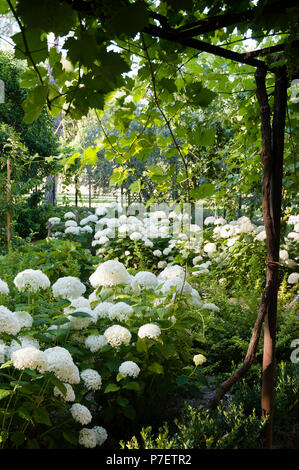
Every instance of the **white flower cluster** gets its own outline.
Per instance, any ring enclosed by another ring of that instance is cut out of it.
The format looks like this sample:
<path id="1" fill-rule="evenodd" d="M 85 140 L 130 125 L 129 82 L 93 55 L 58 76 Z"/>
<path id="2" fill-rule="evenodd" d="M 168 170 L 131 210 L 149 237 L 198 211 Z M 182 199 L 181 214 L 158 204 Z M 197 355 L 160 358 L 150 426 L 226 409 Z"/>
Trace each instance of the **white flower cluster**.
<path id="1" fill-rule="evenodd" d="M 111 304 L 111 307 L 109 313 L 109 319 L 112 320 L 116 320 L 120 322 L 126 322 L 129 318 L 130 316 L 133 312 L 133 308 L 129 305 L 124 302 L 119 302 L 115 304 Z"/>
<path id="2" fill-rule="evenodd" d="M 54 396 L 61 398 L 63 401 L 67 402 L 71 402 L 75 401 L 75 393 L 71 385 L 67 383 L 63 383 L 66 389 L 66 394 L 62 393 L 62 392 L 56 385 L 53 390 Z"/>
<path id="3" fill-rule="evenodd" d="M 4 306 L 0 305 L 0 332 L 6 333 L 10 335 L 15 335 L 20 332 L 21 327 L 20 323 L 18 320 L 17 316 L 7 308 Z"/>
<path id="4" fill-rule="evenodd" d="M 95 426 L 91 429 L 87 428 L 82 428 L 79 433 L 79 444 L 87 448 L 95 448 L 96 446 L 100 446 L 107 440 L 108 436 L 106 429 L 100 426 Z"/>
<path id="5" fill-rule="evenodd" d="M 96 370 L 90 369 L 86 369 L 80 373 L 80 376 L 84 383 L 84 384 L 88 390 L 99 390 L 101 387 L 102 383 L 102 379 L 98 372 Z"/>
<path id="6" fill-rule="evenodd" d="M 48 223 L 52 226 L 60 224 L 61 220 L 59 217 L 53 217 L 48 219 Z"/>
<path id="7" fill-rule="evenodd" d="M 52 286 L 52 290 L 54 297 L 62 297 L 65 299 L 74 299 L 80 297 L 86 290 L 85 286 L 80 280 L 75 277 L 70 276 L 66 276 L 58 279 Z"/>
<path id="8" fill-rule="evenodd" d="M 0 279 L 0 294 L 8 294 L 9 292 L 8 284 L 4 281 Z"/>
<path id="9" fill-rule="evenodd" d="M 15 368 L 18 369 L 23 370 L 27 368 L 37 370 L 41 373 L 45 372 L 47 369 L 47 361 L 44 353 L 41 351 L 33 347 L 24 347 L 26 348 L 21 348 L 15 351 L 11 355 L 11 360 Z"/>
<path id="10" fill-rule="evenodd" d="M 156 289 L 158 285 L 158 281 L 157 277 L 153 273 L 146 271 L 140 271 L 132 278 L 131 282 L 131 286 L 134 291 L 139 292 L 143 290 L 152 290 Z"/>
<path id="11" fill-rule="evenodd" d="M 161 335 L 161 331 L 159 327 L 157 325 L 150 323 L 146 324 L 145 324 L 139 328 L 138 332 L 138 336 L 141 338 L 145 338 L 146 337 L 150 339 L 156 339 Z"/>
<path id="12" fill-rule="evenodd" d="M 89 410 L 86 406 L 83 405 L 78 403 L 75 403 L 71 406 L 70 411 L 73 418 L 73 419 L 83 425 L 85 425 L 91 422 L 92 418 L 92 416 Z"/>
<path id="13" fill-rule="evenodd" d="M 72 384 L 76 384 L 80 382 L 80 378 L 79 371 L 78 367 L 74 363 L 72 357 L 68 350 L 59 346 L 54 346 L 56 347 L 45 349 L 44 353 L 47 363 L 47 371 L 53 372 L 60 381 Z"/>
<path id="14" fill-rule="evenodd" d="M 131 339 L 131 335 L 130 331 L 126 328 L 119 325 L 112 325 L 112 326 L 106 329 L 104 333 L 104 336 L 107 342 L 108 343 L 114 348 L 119 348 L 122 344 L 127 345 L 130 343 Z"/>
<path id="15" fill-rule="evenodd" d="M 135 378 L 139 375 L 140 371 L 140 369 L 138 365 L 133 361 L 125 361 L 120 365 L 119 369 L 119 373 L 124 377 L 128 377 L 127 376 L 134 378 Z"/>
<path id="16" fill-rule="evenodd" d="M 95 272 L 91 275 L 89 279 L 91 284 L 94 288 L 101 286 L 113 286 L 121 284 L 128 284 L 130 281 L 130 276 L 127 271 L 124 265 L 120 262 L 116 260 L 109 260 L 99 265 Z"/>
<path id="17" fill-rule="evenodd" d="M 21 291 L 27 290 L 30 292 L 36 292 L 41 289 L 46 290 L 50 285 L 50 280 L 42 271 L 38 270 L 27 269 L 18 273 L 14 279 L 14 283 L 18 290 Z"/>
<path id="18" fill-rule="evenodd" d="M 86 337 L 85 342 L 85 347 L 91 351 L 92 352 L 96 352 L 98 351 L 108 344 L 106 339 L 104 335 L 90 335 Z"/>

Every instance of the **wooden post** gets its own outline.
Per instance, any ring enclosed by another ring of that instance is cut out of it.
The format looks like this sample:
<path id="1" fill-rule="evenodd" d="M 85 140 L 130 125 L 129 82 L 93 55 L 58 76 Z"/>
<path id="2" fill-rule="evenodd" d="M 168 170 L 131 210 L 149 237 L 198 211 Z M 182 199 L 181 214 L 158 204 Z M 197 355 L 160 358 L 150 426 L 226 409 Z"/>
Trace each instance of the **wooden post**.
<path id="1" fill-rule="evenodd" d="M 262 156 L 264 167 L 263 190 L 263 212 L 268 243 L 266 284 L 270 289 L 270 294 L 265 316 L 262 385 L 262 395 L 261 400 L 262 416 L 268 418 L 265 435 L 267 448 L 272 448 L 273 413 L 275 369 L 275 352 L 277 305 L 277 297 L 279 286 L 278 272 L 279 264 L 280 230 L 282 190 L 283 164 L 284 136 L 287 96 L 287 79 L 285 67 L 278 67 L 275 73 L 274 109 L 273 113 L 272 132 L 270 134 L 270 124 L 268 99 L 265 86 L 265 77 L 262 85 L 259 71 L 256 76 L 259 91 L 258 96 L 262 121 Z M 265 112 L 267 115 L 265 120 Z"/>
<path id="2" fill-rule="evenodd" d="M 11 206 L 11 173 L 10 160 L 8 157 L 7 162 L 7 243 L 8 251 L 10 250 L 11 242 L 11 209 L 10 204 Z"/>

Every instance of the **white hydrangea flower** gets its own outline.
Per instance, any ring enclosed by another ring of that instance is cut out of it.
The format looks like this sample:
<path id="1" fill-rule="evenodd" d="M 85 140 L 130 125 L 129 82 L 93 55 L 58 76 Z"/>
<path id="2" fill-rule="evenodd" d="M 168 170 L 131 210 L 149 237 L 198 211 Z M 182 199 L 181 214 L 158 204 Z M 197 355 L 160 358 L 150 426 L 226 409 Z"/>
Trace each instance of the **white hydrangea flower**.
<path id="1" fill-rule="evenodd" d="M 58 217 L 53 217 L 48 219 L 48 223 L 52 226 L 59 224 L 61 221 L 62 220 Z"/>
<path id="2" fill-rule="evenodd" d="M 286 261 L 289 257 L 288 251 L 286 250 L 280 250 L 279 253 L 279 258 L 283 260 L 284 261 Z"/>
<path id="3" fill-rule="evenodd" d="M 156 288 L 158 284 L 158 280 L 156 276 L 152 273 L 147 271 L 140 271 L 132 278 L 131 285 L 133 290 L 138 292 L 142 290 L 143 289 L 148 290 L 152 290 Z"/>
<path id="4" fill-rule="evenodd" d="M 145 324 L 139 328 L 138 332 L 138 336 L 141 338 L 145 338 L 146 337 L 150 339 L 156 339 L 161 335 L 161 331 L 159 327 L 157 325 L 150 323 L 146 324 Z"/>
<path id="5" fill-rule="evenodd" d="M 96 352 L 108 344 L 106 338 L 103 336 L 105 335 L 90 335 L 86 337 L 85 342 L 85 347 L 91 351 L 92 352 Z"/>
<path id="6" fill-rule="evenodd" d="M 6 333 L 11 335 L 15 335 L 20 332 L 21 327 L 20 323 L 16 317 L 13 312 L 12 312 L 7 308 L 1 305 L 0 306 L 0 332 Z"/>
<path id="7" fill-rule="evenodd" d="M 60 398 L 64 401 L 67 402 L 71 402 L 75 401 L 75 393 L 71 385 L 67 383 L 63 383 L 63 384 L 66 388 L 66 395 L 65 395 L 55 386 L 53 391 L 54 395 L 55 396 Z"/>
<path id="8" fill-rule="evenodd" d="M 79 296 L 81 297 L 67 299 L 71 302 L 71 305 L 68 307 L 64 308 L 64 314 L 66 315 L 72 313 L 75 309 L 88 308 L 90 309 L 91 308 L 89 299 L 87 299 L 82 296 Z"/>
<path id="9" fill-rule="evenodd" d="M 97 445 L 100 446 L 107 440 L 108 436 L 106 429 L 100 426 L 95 426 L 91 429 L 96 433 Z"/>
<path id="10" fill-rule="evenodd" d="M 299 273 L 294 272 L 290 274 L 288 278 L 288 283 L 291 284 L 295 284 L 299 282 Z"/>
<path id="11" fill-rule="evenodd" d="M 101 217 L 107 214 L 107 209 L 104 207 L 99 206 L 99 207 L 96 208 L 96 212 L 95 210 L 97 216 Z"/>
<path id="12" fill-rule="evenodd" d="M 113 306 L 113 304 L 109 302 L 101 302 L 97 304 L 93 311 L 97 318 L 109 318 L 111 309 Z"/>
<path id="13" fill-rule="evenodd" d="M 75 384 L 80 382 L 80 378 L 79 371 L 78 367 L 74 363 L 72 357 L 69 352 L 64 348 L 58 346 L 54 346 L 56 347 L 46 349 L 44 352 L 47 362 L 47 370 L 54 373 L 62 382 L 66 382 L 71 384 Z"/>
<path id="14" fill-rule="evenodd" d="M 13 314 L 17 319 L 19 323 L 21 328 L 26 327 L 31 328 L 33 323 L 33 318 L 28 312 L 24 311 L 15 311 L 17 312 L 13 312 Z"/>
<path id="15" fill-rule="evenodd" d="M 83 405 L 78 403 L 75 403 L 71 406 L 70 411 L 73 418 L 73 419 L 83 425 L 85 425 L 91 422 L 92 420 L 92 416 L 89 410 L 86 406 Z"/>
<path id="16" fill-rule="evenodd" d="M 64 214 L 64 218 L 67 219 L 76 219 L 76 215 L 72 212 L 68 212 Z"/>
<path id="17" fill-rule="evenodd" d="M 99 222 L 98 221 L 98 219 L 97 215 L 93 214 L 90 214 L 87 218 L 88 222 L 95 223 Z"/>
<path id="18" fill-rule="evenodd" d="M 152 241 L 148 239 L 145 239 L 144 241 L 144 245 L 149 248 L 153 248 L 154 245 Z"/>
<path id="19" fill-rule="evenodd" d="M 112 347 L 117 348 L 121 346 L 121 344 L 123 344 L 127 345 L 130 343 L 131 339 L 131 335 L 130 331 L 126 328 L 119 325 L 113 325 L 107 329 L 104 333 L 104 336 L 107 341 Z"/>
<path id="20" fill-rule="evenodd" d="M 38 270 L 27 269 L 18 273 L 14 279 L 14 283 L 18 290 L 21 291 L 27 290 L 30 292 L 36 292 L 41 289 L 46 290 L 50 285 L 50 280 L 42 271 Z"/>
<path id="21" fill-rule="evenodd" d="M 109 312 L 109 316 L 110 320 L 117 320 L 121 322 L 126 322 L 130 316 L 133 312 L 133 308 L 129 305 L 124 302 L 119 302 L 115 304 L 111 304 L 111 307 Z"/>
<path id="22" fill-rule="evenodd" d="M 21 348 L 15 351 L 11 355 L 11 360 L 15 368 L 21 370 L 28 368 L 33 370 L 37 370 L 41 373 L 45 372 L 47 368 L 47 363 L 46 358 L 43 352 L 39 350 L 34 347 L 24 347 L 26 348 Z"/>
<path id="23" fill-rule="evenodd" d="M 141 239 L 142 238 L 142 234 L 139 232 L 133 232 L 132 234 L 131 232 L 130 238 L 133 242 L 134 240 L 136 241 Z"/>
<path id="24" fill-rule="evenodd" d="M 158 269 L 162 269 L 166 268 L 167 264 L 167 263 L 166 261 L 162 261 L 162 260 L 158 262 L 157 267 Z"/>
<path id="25" fill-rule="evenodd" d="M 297 232 L 290 232 L 287 236 L 287 238 L 292 239 L 295 241 L 299 241 L 299 233 Z"/>
<path id="26" fill-rule="evenodd" d="M 120 374 L 124 377 L 130 376 L 129 377 L 135 378 L 139 375 L 140 371 L 140 369 L 138 365 L 135 362 L 131 361 L 125 361 L 120 365 L 119 370 Z"/>
<path id="27" fill-rule="evenodd" d="M 73 220 L 68 220 L 65 222 L 65 226 L 66 228 L 69 227 L 77 227 L 77 222 Z"/>
<path id="28" fill-rule="evenodd" d="M 95 323 L 97 321 L 97 317 L 96 315 L 90 308 L 86 307 L 81 307 L 76 309 L 67 317 L 70 321 L 68 324 L 68 328 L 76 330 L 81 330 L 88 327 L 91 323 Z M 80 312 L 85 313 L 89 315 L 89 317 L 80 317 L 74 316 L 72 315 L 78 313 L 76 312 Z"/>
<path id="29" fill-rule="evenodd" d="M 207 225 L 214 224 L 215 220 L 215 217 L 214 216 L 210 216 L 206 218 L 205 217 L 204 224 L 205 225 Z"/>
<path id="30" fill-rule="evenodd" d="M 80 297 L 86 291 L 86 287 L 84 285 L 78 278 L 70 276 L 65 276 L 67 277 L 62 277 L 57 280 L 52 286 L 52 290 L 54 297 L 62 297 L 66 299 L 72 299 Z"/>
<path id="31" fill-rule="evenodd" d="M 218 307 L 213 303 L 205 303 L 201 305 L 202 310 L 203 309 L 207 309 L 213 311 L 218 312 L 220 311 L 219 307 Z"/>
<path id="32" fill-rule="evenodd" d="M 0 339 L 0 364 L 1 364 L 7 361 L 7 357 L 11 357 L 9 355 L 9 347 L 5 344 L 3 340 Z"/>
<path id="33" fill-rule="evenodd" d="M 208 254 L 209 255 L 210 255 L 216 251 L 217 249 L 216 245 L 213 243 L 207 243 L 204 247 L 204 252 Z"/>
<path id="34" fill-rule="evenodd" d="M 162 252 L 161 251 L 157 249 L 158 250 L 154 250 L 153 253 L 153 255 L 157 257 L 161 257 L 162 256 Z"/>
<path id="35" fill-rule="evenodd" d="M 254 239 L 254 241 L 258 241 L 262 242 L 266 240 L 267 238 L 266 232 L 267 231 L 263 230 L 258 233 L 258 234 Z"/>
<path id="36" fill-rule="evenodd" d="M 78 226 L 70 226 L 65 229 L 65 234 L 68 234 L 79 235 L 80 231 L 80 227 Z"/>
<path id="37" fill-rule="evenodd" d="M 78 441 L 80 445 L 84 446 L 86 448 L 95 448 L 97 444 L 97 437 L 96 432 L 91 429 L 86 428 L 82 428 L 79 433 L 79 437 Z"/>
<path id="38" fill-rule="evenodd" d="M 230 238 L 229 238 L 226 243 L 227 246 L 230 247 L 234 245 L 239 238 L 238 236 Z"/>
<path id="39" fill-rule="evenodd" d="M 9 353 L 10 357 L 13 352 L 22 348 L 28 347 L 32 347 L 38 349 L 40 348 L 39 341 L 29 335 L 25 335 L 23 336 L 18 336 L 18 341 L 14 340 L 12 340 L 8 350 L 8 355 Z"/>
<path id="40" fill-rule="evenodd" d="M 185 275 L 185 271 L 184 268 L 178 265 L 171 265 L 173 266 L 166 267 L 158 276 L 158 280 L 168 280 L 176 278 L 179 278 L 184 279 Z"/>
<path id="41" fill-rule="evenodd" d="M 85 387 L 89 390 L 99 390 L 101 387 L 102 383 L 102 379 L 100 375 L 96 370 L 90 369 L 86 369 L 80 373 L 80 376 L 84 383 Z"/>
<path id="42" fill-rule="evenodd" d="M 4 281 L 0 279 L 0 294 L 8 294 L 9 292 L 8 284 Z"/>
<path id="43" fill-rule="evenodd" d="M 82 228 L 82 232 L 85 232 L 92 233 L 93 231 L 92 227 L 88 226 L 90 225 L 86 225 Z"/>
<path id="44" fill-rule="evenodd" d="M 201 354 L 196 354 L 198 355 L 194 355 L 193 359 L 193 363 L 194 362 L 196 366 L 201 365 L 207 360 L 205 356 Z"/>
<path id="45" fill-rule="evenodd" d="M 130 277 L 124 265 L 116 260 L 109 260 L 99 265 L 95 272 L 91 275 L 89 279 L 91 284 L 94 288 L 101 286 L 112 286 L 122 284 L 126 284 L 130 282 Z"/>
<path id="46" fill-rule="evenodd" d="M 188 303 L 192 306 L 200 307 L 202 305 L 201 302 L 201 298 L 199 294 L 196 290 L 192 288 L 191 295 L 191 297 L 192 298 L 188 299 Z"/>
<path id="47" fill-rule="evenodd" d="M 184 283 L 184 280 L 178 277 L 166 280 L 160 289 L 162 294 L 167 294 L 173 290 L 174 288 L 174 294 L 173 298 L 174 298 L 176 294 L 192 295 L 193 288 L 192 287 L 186 280 Z"/>
<path id="48" fill-rule="evenodd" d="M 222 217 L 217 217 L 216 219 L 215 217 L 214 224 L 215 225 L 222 225 L 226 224 L 226 220 Z"/>
<path id="49" fill-rule="evenodd" d="M 193 264 L 193 266 L 199 265 L 197 264 L 204 259 L 202 257 L 201 255 L 197 255 L 199 256 L 194 257 L 192 262 Z"/>

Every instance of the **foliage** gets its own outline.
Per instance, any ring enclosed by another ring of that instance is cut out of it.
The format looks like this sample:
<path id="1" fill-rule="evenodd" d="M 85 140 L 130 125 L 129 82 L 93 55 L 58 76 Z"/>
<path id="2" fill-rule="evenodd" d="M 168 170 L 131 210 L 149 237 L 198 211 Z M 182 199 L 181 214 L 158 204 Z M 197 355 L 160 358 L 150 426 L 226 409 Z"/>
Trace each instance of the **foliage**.
<path id="1" fill-rule="evenodd" d="M 240 449 L 251 448 L 249 449 L 263 448 L 263 430 L 266 420 L 259 419 L 260 411 L 260 384 L 259 375 L 257 372 L 251 381 L 244 380 L 235 387 L 233 397 L 227 400 L 227 404 L 220 405 L 216 410 L 196 409 L 186 405 L 181 419 L 176 419 L 174 429 L 166 423 L 159 429 L 159 433 L 153 433 L 152 427 L 143 428 L 140 434 L 139 441 L 135 436 L 128 442 L 121 441 L 121 448 L 138 449 L 142 448 L 149 449 L 219 449 L 223 448 Z M 298 440 L 298 367 L 293 364 L 287 364 L 282 362 L 278 365 L 275 392 L 275 408 L 274 445 L 280 447 L 284 445 L 296 447 Z"/>
<path id="2" fill-rule="evenodd" d="M 198 411 L 190 406 L 185 408 L 182 421 L 175 420 L 175 424 L 178 429 L 174 434 L 170 433 L 167 423 L 160 429 L 157 437 L 153 437 L 151 427 L 143 428 L 140 434 L 141 438 L 139 442 L 135 436 L 125 444 L 122 440 L 121 444 L 121 448 L 137 449 L 141 448 L 150 449 L 245 449 L 262 448 L 261 432 L 265 424 L 265 420 L 261 420 L 254 411 L 248 416 L 245 415 L 242 405 L 235 405 L 230 403 L 227 411 L 223 406 L 219 406 L 215 411 L 201 409 Z"/>

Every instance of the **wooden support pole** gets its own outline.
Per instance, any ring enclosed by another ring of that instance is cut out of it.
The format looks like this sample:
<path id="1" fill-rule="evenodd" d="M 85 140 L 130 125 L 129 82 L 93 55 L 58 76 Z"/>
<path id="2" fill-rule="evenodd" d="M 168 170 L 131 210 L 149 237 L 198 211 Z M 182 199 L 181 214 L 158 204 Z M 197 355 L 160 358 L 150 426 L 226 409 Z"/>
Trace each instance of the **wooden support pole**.
<path id="1" fill-rule="evenodd" d="M 8 251 L 10 250 L 11 242 L 11 173 L 10 160 L 8 157 L 7 162 L 7 243 Z"/>

